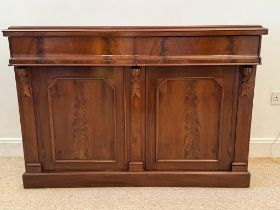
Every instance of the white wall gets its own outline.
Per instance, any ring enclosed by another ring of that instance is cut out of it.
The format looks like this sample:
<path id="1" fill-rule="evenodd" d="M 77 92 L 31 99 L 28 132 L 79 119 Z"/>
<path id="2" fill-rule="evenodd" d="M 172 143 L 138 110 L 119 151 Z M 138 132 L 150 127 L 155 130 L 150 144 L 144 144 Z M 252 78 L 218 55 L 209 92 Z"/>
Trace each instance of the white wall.
<path id="1" fill-rule="evenodd" d="M 269 35 L 263 37 L 261 57 L 263 65 L 259 66 L 257 76 L 253 115 L 252 132 L 251 136 L 253 141 L 270 143 L 277 135 L 280 131 L 280 106 L 270 105 L 270 96 L 272 90 L 280 90 L 280 68 L 277 64 L 280 59 L 280 0 L 236 0 L 232 1 L 220 0 L 210 0 L 206 1 L 198 0 L 118 0 L 102 0 L 98 1 L 90 0 L 50 0 L 46 1 L 32 0 L 0 0 L 0 29 L 4 29 L 9 26 L 24 25 L 124 25 L 192 25 L 223 24 L 259 24 L 269 28 Z M 0 37 L 0 140 L 7 142 L 21 137 L 19 122 L 14 76 L 12 67 L 7 67 L 9 55 L 7 38 Z"/>

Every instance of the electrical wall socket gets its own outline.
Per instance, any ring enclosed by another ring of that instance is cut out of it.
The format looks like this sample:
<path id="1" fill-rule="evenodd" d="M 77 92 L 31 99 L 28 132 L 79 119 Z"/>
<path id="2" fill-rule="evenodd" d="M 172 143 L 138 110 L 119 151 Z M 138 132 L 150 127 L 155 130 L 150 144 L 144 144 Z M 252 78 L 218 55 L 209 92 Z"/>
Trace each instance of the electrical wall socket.
<path id="1" fill-rule="evenodd" d="M 280 91 L 272 91 L 271 98 L 271 104 L 276 105 L 280 105 Z"/>

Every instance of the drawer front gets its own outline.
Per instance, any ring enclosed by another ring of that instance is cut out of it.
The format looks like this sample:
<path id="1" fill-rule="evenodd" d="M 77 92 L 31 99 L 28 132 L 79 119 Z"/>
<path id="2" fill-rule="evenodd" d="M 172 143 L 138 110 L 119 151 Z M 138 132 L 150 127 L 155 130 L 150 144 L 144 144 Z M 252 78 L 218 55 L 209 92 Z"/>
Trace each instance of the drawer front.
<path id="1" fill-rule="evenodd" d="M 201 36 L 193 37 L 189 37 L 137 37 L 136 42 L 136 63 L 139 65 L 185 65 L 196 64 L 241 63 L 259 63 L 259 46 L 260 36 Z"/>
<path id="2" fill-rule="evenodd" d="M 32 71 L 32 84 L 34 92 L 34 96 L 35 110 L 37 118 L 39 143 L 41 141 L 44 152 L 44 170 L 123 170 L 127 167 L 125 163 L 124 121 L 124 104 L 123 69 L 110 67 L 102 68 L 64 67 L 56 68 L 37 68 Z"/>
<path id="3" fill-rule="evenodd" d="M 232 155 L 233 157 L 233 144 L 234 132 L 232 132 L 234 111 L 234 95 L 236 91 L 234 80 L 235 80 L 235 67 L 231 66 L 223 67 L 198 67 L 165 67 L 153 67 L 147 68 L 146 75 L 147 92 L 146 135 L 146 170 L 230 170 Z"/>
<path id="4" fill-rule="evenodd" d="M 12 49 L 11 60 L 10 60 L 13 65 L 24 65 L 53 66 L 65 65 L 74 66 L 105 66 L 114 66 L 133 65 L 135 64 L 134 57 L 134 39 L 131 37 L 113 37 L 109 36 L 93 37 L 81 37 L 77 36 L 71 37 L 63 37 L 56 36 L 52 37 L 15 37 L 11 38 L 10 45 Z"/>
<path id="5" fill-rule="evenodd" d="M 42 66 L 62 65 L 80 66 L 78 65 L 97 66 L 123 66 L 146 65 L 176 65 L 209 64 L 256 64 L 260 63 L 259 52 L 260 45 L 259 45 L 261 37 L 256 35 L 249 36 L 182 36 L 178 37 L 166 36 L 139 37 L 97 36 L 88 36 L 84 37 L 76 36 L 65 37 L 61 36 L 39 37 L 12 37 L 10 42 L 11 52 L 11 58 L 10 63 L 13 65 L 37 65 Z"/>

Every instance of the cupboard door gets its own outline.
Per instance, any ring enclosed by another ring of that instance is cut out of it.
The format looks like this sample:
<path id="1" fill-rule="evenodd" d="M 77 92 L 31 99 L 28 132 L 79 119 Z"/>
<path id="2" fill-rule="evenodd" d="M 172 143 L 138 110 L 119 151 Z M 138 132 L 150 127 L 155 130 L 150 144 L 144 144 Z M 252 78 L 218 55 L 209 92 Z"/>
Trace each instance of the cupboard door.
<path id="1" fill-rule="evenodd" d="M 196 67 L 148 67 L 146 71 L 146 77 L 147 93 L 146 98 L 147 102 L 146 127 L 146 169 L 151 170 L 229 170 L 232 156 L 232 142 L 233 136 L 232 128 L 233 106 L 235 90 L 235 67 L 231 66 Z"/>
<path id="2" fill-rule="evenodd" d="M 116 170 L 126 169 L 125 152 L 124 125 L 124 88 L 123 69 L 120 67 L 63 67 L 43 68 L 32 70 L 32 82 L 35 98 L 37 116 L 39 116 L 38 121 L 39 142 L 42 142 L 44 167 L 45 170 Z"/>

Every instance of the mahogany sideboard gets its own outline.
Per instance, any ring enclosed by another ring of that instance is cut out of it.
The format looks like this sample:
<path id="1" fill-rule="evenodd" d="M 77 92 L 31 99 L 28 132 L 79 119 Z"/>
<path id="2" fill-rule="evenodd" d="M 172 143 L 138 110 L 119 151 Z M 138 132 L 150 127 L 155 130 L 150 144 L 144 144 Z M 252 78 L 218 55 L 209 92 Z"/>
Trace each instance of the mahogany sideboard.
<path id="1" fill-rule="evenodd" d="M 231 26 L 150 27 L 11 27 L 3 31 L 4 36 L 8 36 L 10 49 L 10 65 L 14 67 L 17 87 L 26 171 L 23 175 L 24 188 L 51 187 L 124 186 L 194 186 L 217 187 L 248 187 L 250 183 L 250 174 L 248 170 L 248 157 L 250 130 L 256 67 L 260 62 L 261 36 L 267 34 L 268 30 L 258 25 Z"/>

